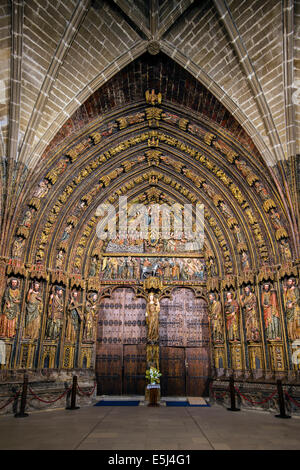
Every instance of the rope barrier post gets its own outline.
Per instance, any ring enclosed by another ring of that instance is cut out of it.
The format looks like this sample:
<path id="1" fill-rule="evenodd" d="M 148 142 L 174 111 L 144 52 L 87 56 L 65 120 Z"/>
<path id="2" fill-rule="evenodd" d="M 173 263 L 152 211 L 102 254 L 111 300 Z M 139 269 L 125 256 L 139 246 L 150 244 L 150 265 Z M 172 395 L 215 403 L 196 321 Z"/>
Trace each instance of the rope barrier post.
<path id="1" fill-rule="evenodd" d="M 73 377 L 73 382 L 71 394 L 71 405 L 65 409 L 69 410 L 73 410 L 81 408 L 78 406 L 76 406 L 76 402 L 77 384 L 77 377 L 75 374 Z"/>
<path id="2" fill-rule="evenodd" d="M 280 415 L 275 415 L 275 417 L 279 418 L 288 419 L 292 417 L 288 415 L 287 416 L 285 409 L 285 403 L 282 385 L 282 382 L 279 378 L 277 381 L 277 388 L 279 400 Z"/>
<path id="3" fill-rule="evenodd" d="M 24 374 L 24 379 L 23 384 L 21 397 L 20 412 L 15 414 L 15 417 L 18 418 L 28 417 L 29 416 L 27 412 L 26 414 L 25 412 L 27 397 L 28 381 L 28 377 Z"/>
<path id="4" fill-rule="evenodd" d="M 234 377 L 232 375 L 229 380 L 230 397 L 231 401 L 231 407 L 226 409 L 230 410 L 228 411 L 240 411 L 240 409 L 236 408 L 235 397 L 235 396 Z"/>

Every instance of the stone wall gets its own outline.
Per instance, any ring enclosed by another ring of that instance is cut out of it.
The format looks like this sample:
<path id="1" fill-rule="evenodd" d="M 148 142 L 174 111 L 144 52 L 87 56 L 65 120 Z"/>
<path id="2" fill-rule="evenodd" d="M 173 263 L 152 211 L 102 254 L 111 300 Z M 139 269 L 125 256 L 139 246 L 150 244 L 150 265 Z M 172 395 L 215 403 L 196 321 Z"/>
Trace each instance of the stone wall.
<path id="1" fill-rule="evenodd" d="M 281 378 L 285 400 L 286 413 L 300 416 L 300 397 L 299 374 L 288 380 L 279 374 L 275 377 L 271 372 L 266 373 L 262 371 L 257 371 L 256 375 L 251 377 L 242 377 L 242 374 L 236 376 L 234 384 L 235 388 L 235 399 L 236 407 L 240 409 L 255 410 L 261 410 L 275 414 L 279 414 L 279 403 L 276 380 Z M 218 404 L 227 408 L 231 408 L 231 400 L 229 391 L 229 370 L 226 378 L 221 370 L 215 372 L 219 377 L 211 381 L 209 395 L 211 404 Z M 288 397 L 286 393 L 296 401 L 299 406 Z"/>
<path id="2" fill-rule="evenodd" d="M 48 369 L 27 371 L 28 383 L 27 402 L 25 411 L 30 414 L 29 412 L 46 410 L 58 408 L 65 408 L 71 405 L 71 389 L 74 375 L 76 375 L 78 384 L 80 388 L 76 396 L 76 406 L 89 406 L 95 402 L 96 391 L 95 384 L 95 375 L 93 370 L 79 370 L 73 369 L 72 371 Z M 0 415 L 15 413 L 20 412 L 20 407 L 22 388 L 24 377 L 24 370 L 0 370 Z M 16 396 L 17 392 L 20 392 L 16 398 L 5 407 L 1 409 L 12 397 Z M 45 403 L 35 398 L 31 391 L 42 400 L 51 402 L 53 403 Z M 64 394 L 62 398 L 56 401 L 57 398 Z M 68 390 L 66 394 L 63 393 Z"/>

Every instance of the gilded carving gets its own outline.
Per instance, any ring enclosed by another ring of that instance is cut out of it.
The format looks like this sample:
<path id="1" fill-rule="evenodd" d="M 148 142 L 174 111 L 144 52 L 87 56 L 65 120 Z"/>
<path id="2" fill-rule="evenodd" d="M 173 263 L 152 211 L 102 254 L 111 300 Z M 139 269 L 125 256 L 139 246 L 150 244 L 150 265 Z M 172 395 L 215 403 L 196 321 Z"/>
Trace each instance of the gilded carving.
<path id="1" fill-rule="evenodd" d="M 290 276 L 283 285 L 283 292 L 284 306 L 287 324 L 288 335 L 290 342 L 300 338 L 300 299 L 299 288 L 296 283 L 296 279 Z"/>
<path id="2" fill-rule="evenodd" d="M 87 295 L 87 300 L 85 306 L 83 325 L 83 341 L 88 342 L 94 342 L 95 340 L 96 328 L 97 310 L 98 296 L 96 292 L 92 292 Z"/>
<path id="3" fill-rule="evenodd" d="M 216 293 L 210 292 L 208 296 L 209 304 L 209 317 L 211 332 L 212 341 L 215 343 L 221 343 L 224 341 L 223 324 L 223 319 L 221 302 L 219 301 Z"/>
<path id="4" fill-rule="evenodd" d="M 146 309 L 146 322 L 148 330 L 147 333 L 147 339 L 150 344 L 154 344 L 158 343 L 159 337 L 159 322 L 160 304 L 157 295 L 150 291 L 148 298 Z"/>
<path id="5" fill-rule="evenodd" d="M 69 299 L 66 310 L 67 316 L 66 328 L 65 335 L 66 340 L 74 344 L 77 340 L 79 330 L 82 319 L 81 313 L 82 303 L 80 303 L 79 295 L 78 291 L 74 289 L 71 293 Z"/>
<path id="6" fill-rule="evenodd" d="M 61 174 L 65 171 L 69 162 L 70 161 L 66 158 L 60 160 L 56 166 L 48 172 L 45 178 L 54 185 L 58 179 Z"/>
<path id="7" fill-rule="evenodd" d="M 0 318 L 0 337 L 13 338 L 16 334 L 17 324 L 20 313 L 21 296 L 20 279 L 13 278 L 8 281 L 8 283 L 4 293 L 2 308 L 2 312 Z"/>
<path id="8" fill-rule="evenodd" d="M 239 322 L 239 318 L 240 312 L 238 302 L 234 298 L 234 294 L 229 290 L 226 294 L 225 309 L 225 313 L 227 333 L 229 341 L 240 341 Z"/>
<path id="9" fill-rule="evenodd" d="M 252 290 L 252 287 L 248 285 L 249 286 L 245 286 L 243 295 L 241 295 L 241 305 L 243 310 L 245 323 L 246 333 L 246 340 L 249 342 L 259 342 L 261 338 L 260 337 L 258 310 L 257 298 L 255 294 Z"/>
<path id="10" fill-rule="evenodd" d="M 55 340 L 55 341 L 59 338 L 61 331 L 63 323 L 64 298 L 63 295 L 63 288 L 59 286 L 54 286 L 50 295 L 48 306 L 47 316 L 47 320 L 45 336 L 48 339 Z"/>
<path id="11" fill-rule="evenodd" d="M 263 318 L 266 335 L 267 340 L 272 341 L 277 341 L 281 340 L 281 325 L 280 318 L 279 309 L 276 290 L 275 290 L 270 282 L 265 282 L 262 286 L 261 298 L 261 302 Z"/>
<path id="12" fill-rule="evenodd" d="M 43 301 L 40 289 L 40 283 L 37 281 L 33 281 L 31 286 L 27 293 L 26 300 L 26 309 L 25 324 L 24 337 L 34 340 L 38 339 L 39 335 L 40 326 L 42 310 L 43 306 Z"/>
<path id="13" fill-rule="evenodd" d="M 162 102 L 162 95 L 160 92 L 156 94 L 155 90 L 153 88 L 150 93 L 150 90 L 146 90 L 145 95 L 146 103 L 154 106 L 156 104 L 161 104 Z"/>

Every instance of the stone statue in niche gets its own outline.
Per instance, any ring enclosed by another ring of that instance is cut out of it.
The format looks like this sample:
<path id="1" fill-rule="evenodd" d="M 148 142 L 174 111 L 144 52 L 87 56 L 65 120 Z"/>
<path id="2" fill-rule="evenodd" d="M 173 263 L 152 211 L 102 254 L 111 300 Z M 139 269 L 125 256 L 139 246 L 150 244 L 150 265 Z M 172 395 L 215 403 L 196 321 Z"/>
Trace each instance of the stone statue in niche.
<path id="1" fill-rule="evenodd" d="M 64 158 L 60 160 L 54 168 L 50 170 L 46 176 L 47 179 L 54 185 L 59 177 L 66 169 L 69 162 L 70 161 L 66 158 Z"/>
<path id="2" fill-rule="evenodd" d="M 42 299 L 40 289 L 40 282 L 34 281 L 27 294 L 26 299 L 26 306 L 25 329 L 24 336 L 33 340 L 38 339 L 42 309 Z"/>
<path id="3" fill-rule="evenodd" d="M 63 305 L 64 301 L 63 296 L 63 289 L 59 286 L 55 286 L 50 296 L 48 308 L 47 322 L 46 329 L 46 338 L 53 340 L 58 340 L 62 326 L 63 320 Z"/>
<path id="4" fill-rule="evenodd" d="M 162 96 L 160 92 L 157 94 L 156 95 L 154 88 L 153 90 L 152 88 L 151 93 L 148 89 L 145 93 L 146 103 L 149 104 L 153 105 L 157 104 L 161 104 L 162 100 Z"/>
<path id="5" fill-rule="evenodd" d="M 98 262 L 98 260 L 96 256 L 93 256 L 90 264 L 89 275 L 89 276 L 93 277 L 96 276 L 97 272 Z"/>
<path id="6" fill-rule="evenodd" d="M 126 274 L 126 278 L 129 279 L 133 279 L 134 273 L 134 265 L 132 257 L 129 256 L 126 261 L 126 267 L 127 269 Z"/>
<path id="7" fill-rule="evenodd" d="M 223 325 L 222 308 L 221 303 L 218 299 L 217 294 L 210 292 L 208 298 L 209 296 L 209 318 L 211 326 L 212 337 L 213 343 L 223 342 Z"/>
<path id="8" fill-rule="evenodd" d="M 288 262 L 292 260 L 292 255 L 289 244 L 286 239 L 281 239 L 280 242 L 279 246 L 283 261 Z"/>
<path id="9" fill-rule="evenodd" d="M 210 254 L 206 262 L 207 269 L 208 275 L 212 277 L 217 276 L 217 270 L 214 256 Z"/>
<path id="10" fill-rule="evenodd" d="M 296 283 L 296 279 L 291 276 L 283 286 L 284 296 L 284 305 L 287 323 L 288 335 L 290 340 L 293 341 L 300 338 L 300 298 L 299 289 Z"/>
<path id="11" fill-rule="evenodd" d="M 25 239 L 22 237 L 17 237 L 14 241 L 12 249 L 12 257 L 15 258 L 21 258 L 22 256 L 25 245 Z"/>
<path id="12" fill-rule="evenodd" d="M 17 278 L 12 278 L 9 282 L 4 294 L 3 300 L 3 304 L 2 313 L 0 319 L 0 336 L 2 337 L 13 338 L 16 334 L 16 330 L 18 317 L 20 313 L 21 294 L 20 289 L 20 282 Z"/>
<path id="13" fill-rule="evenodd" d="M 34 210 L 30 209 L 25 212 L 23 219 L 20 225 L 29 228 L 31 227 L 32 219 L 34 212 Z"/>
<path id="14" fill-rule="evenodd" d="M 95 326 L 97 315 L 97 305 L 98 297 L 97 293 L 93 292 L 88 295 L 85 307 L 84 317 L 83 338 L 84 341 L 94 341 L 95 339 Z"/>
<path id="15" fill-rule="evenodd" d="M 262 287 L 261 302 L 261 307 L 262 305 L 264 323 L 266 335 L 267 340 L 281 340 L 281 330 L 279 309 L 278 304 L 276 291 L 269 282 L 265 282 Z"/>
<path id="16" fill-rule="evenodd" d="M 69 238 L 73 228 L 73 225 L 72 224 L 68 224 L 65 229 L 62 236 L 61 241 L 66 242 Z"/>
<path id="17" fill-rule="evenodd" d="M 56 256 L 56 269 L 57 269 L 61 270 L 63 267 L 64 259 L 65 255 L 64 251 L 60 249 Z"/>
<path id="18" fill-rule="evenodd" d="M 257 299 L 256 295 L 252 292 L 252 288 L 249 286 L 244 287 L 244 293 L 241 297 L 241 305 L 244 312 L 245 323 L 246 329 L 246 338 L 248 342 L 260 342 L 260 336 L 258 318 L 258 314 Z"/>
<path id="19" fill-rule="evenodd" d="M 239 328 L 239 306 L 237 302 L 234 298 L 233 292 L 229 291 L 226 294 L 225 311 L 226 325 L 228 337 L 228 341 L 239 341 L 240 337 Z"/>
<path id="20" fill-rule="evenodd" d="M 146 322 L 148 329 L 148 342 L 153 344 L 159 342 L 159 322 L 160 304 L 157 296 L 152 292 L 150 292 L 149 295 L 147 304 L 146 309 Z"/>
<path id="21" fill-rule="evenodd" d="M 49 191 L 49 185 L 46 180 L 42 180 L 38 185 L 38 186 L 33 194 L 33 198 L 34 197 L 39 199 L 44 197 Z"/>
<path id="22" fill-rule="evenodd" d="M 67 307 L 67 316 L 66 335 L 66 340 L 72 342 L 72 343 L 76 342 L 79 329 L 79 326 L 81 322 L 81 311 L 82 305 L 79 300 L 79 294 L 77 290 L 73 290 L 70 297 Z"/>
<path id="23" fill-rule="evenodd" d="M 247 253 L 244 251 L 243 251 L 241 256 L 241 260 L 242 268 L 243 271 L 251 269 L 250 268 L 249 261 Z"/>
<path id="24" fill-rule="evenodd" d="M 139 279 L 140 277 L 140 262 L 137 258 L 133 258 L 132 260 L 133 264 L 133 274 L 134 278 Z"/>

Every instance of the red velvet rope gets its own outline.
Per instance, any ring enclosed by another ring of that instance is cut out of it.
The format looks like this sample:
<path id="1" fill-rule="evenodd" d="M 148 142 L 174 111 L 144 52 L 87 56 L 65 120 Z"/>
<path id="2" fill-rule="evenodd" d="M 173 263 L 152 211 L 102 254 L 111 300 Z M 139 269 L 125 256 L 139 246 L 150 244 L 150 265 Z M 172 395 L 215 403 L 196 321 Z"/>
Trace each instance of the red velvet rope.
<path id="1" fill-rule="evenodd" d="M 289 393 L 285 391 L 286 396 L 290 399 L 288 400 L 291 400 L 296 406 L 300 408 L 300 404 L 292 397 L 288 394 Z"/>
<path id="2" fill-rule="evenodd" d="M 270 396 L 263 400 L 259 402 L 252 401 L 252 400 L 243 395 L 237 387 L 234 387 L 237 393 L 242 397 L 249 402 L 254 405 L 259 405 L 265 403 L 271 399 L 277 394 L 277 390 L 273 392 Z"/>
<path id="3" fill-rule="evenodd" d="M 87 396 L 91 396 L 93 393 L 96 387 L 97 383 L 96 381 L 94 384 L 94 386 L 91 392 L 83 392 L 79 386 L 77 383 L 77 385 L 79 393 L 81 393 L 83 395 Z"/>
<path id="4" fill-rule="evenodd" d="M 48 400 L 44 400 L 37 396 L 29 386 L 29 390 L 33 397 L 39 401 L 43 402 L 44 403 L 49 403 L 47 404 L 53 403 L 57 401 L 67 394 L 72 388 L 73 387 L 71 387 L 66 390 L 57 398 L 53 400 L 47 401 Z"/>
<path id="5" fill-rule="evenodd" d="M 7 406 L 16 398 L 19 396 L 20 392 L 19 390 L 14 396 L 7 401 L 4 405 L 0 407 L 0 410 L 4 409 Z"/>

